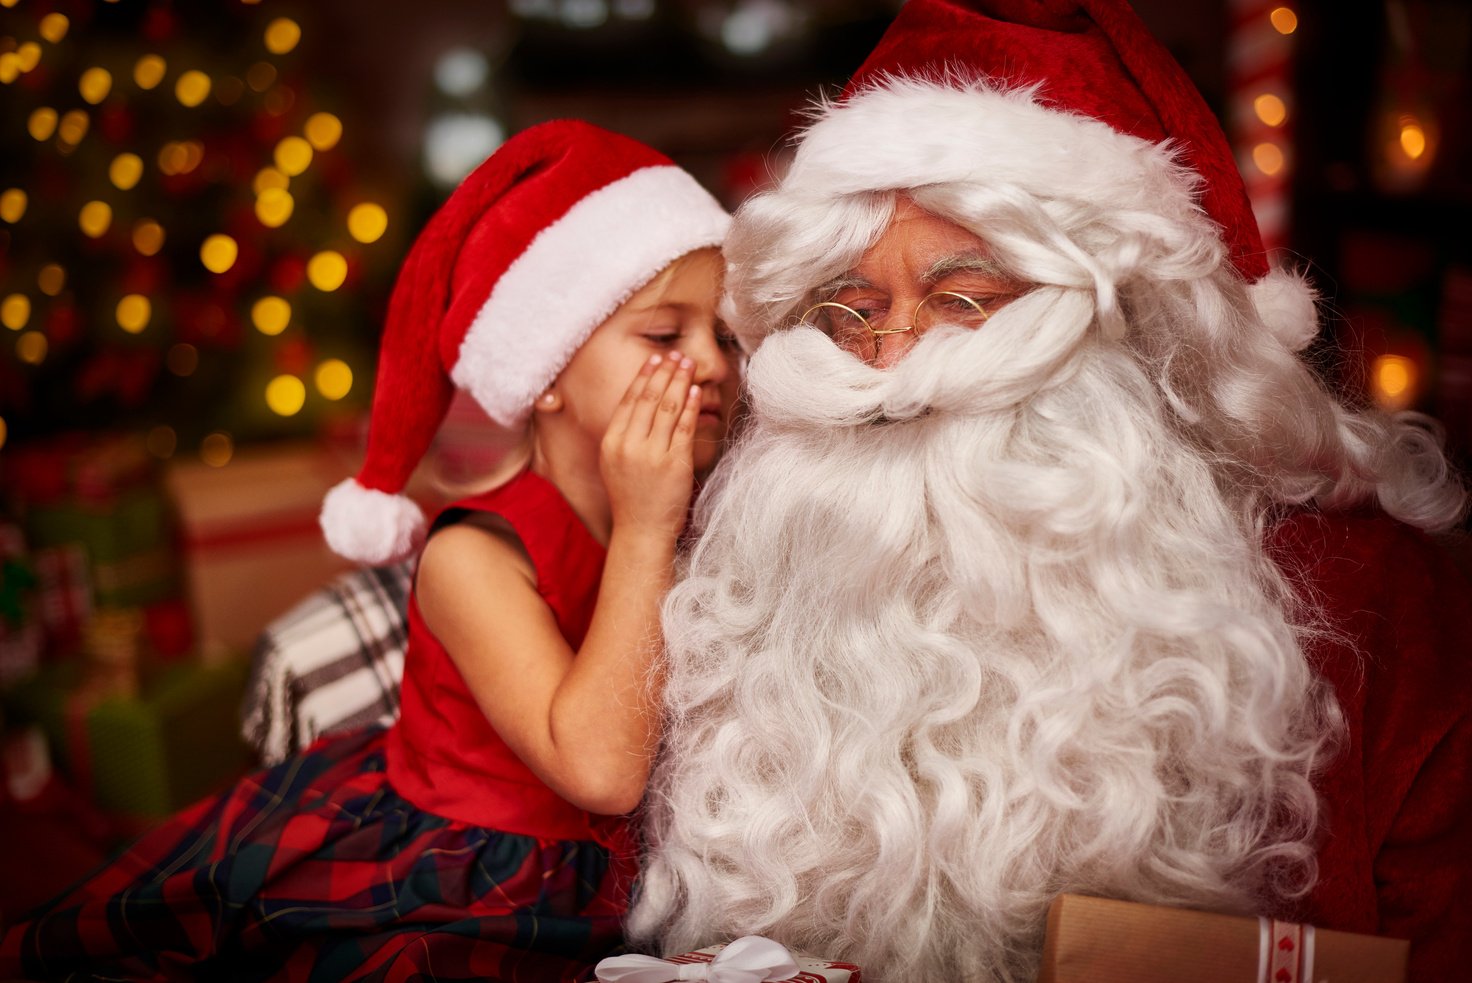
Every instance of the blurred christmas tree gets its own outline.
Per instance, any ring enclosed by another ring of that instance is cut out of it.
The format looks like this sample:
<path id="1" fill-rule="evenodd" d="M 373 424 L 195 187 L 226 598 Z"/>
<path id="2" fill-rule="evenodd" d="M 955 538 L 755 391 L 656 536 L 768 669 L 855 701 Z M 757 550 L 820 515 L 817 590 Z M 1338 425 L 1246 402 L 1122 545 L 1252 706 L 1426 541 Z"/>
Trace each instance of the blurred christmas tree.
<path id="1" fill-rule="evenodd" d="M 226 457 L 233 441 L 309 433 L 361 406 L 371 390 L 372 346 L 397 251 L 386 235 L 388 213 L 360 184 L 344 141 L 354 123 L 306 77 L 299 22 L 268 0 L 199 4 L 152 0 L 0 0 L 0 323 L 0 414 L 12 440 L 75 429 L 124 428 L 149 432 L 149 444 L 161 457 L 202 447 Z"/>

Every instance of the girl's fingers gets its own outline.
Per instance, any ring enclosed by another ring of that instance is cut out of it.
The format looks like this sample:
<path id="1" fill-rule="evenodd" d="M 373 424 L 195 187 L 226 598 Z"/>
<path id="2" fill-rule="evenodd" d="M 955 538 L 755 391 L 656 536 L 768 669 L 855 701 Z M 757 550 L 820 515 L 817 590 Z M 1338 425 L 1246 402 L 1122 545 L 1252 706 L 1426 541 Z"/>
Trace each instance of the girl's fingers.
<path id="1" fill-rule="evenodd" d="M 665 402 L 671 381 L 678 373 L 682 360 L 678 353 L 672 353 L 654 367 L 652 375 L 645 381 L 645 386 L 635 398 L 626 431 L 628 435 L 636 439 L 646 438 L 650 435 L 656 416 Z"/>
<path id="2" fill-rule="evenodd" d="M 693 464 L 693 440 L 698 421 L 702 400 L 702 391 L 699 385 L 688 385 L 686 399 L 676 422 L 670 443 L 671 450 Z"/>
<path id="3" fill-rule="evenodd" d="M 620 436 L 627 430 L 634 411 L 657 366 L 663 361 L 662 356 L 654 355 L 644 363 L 624 394 L 611 417 L 607 433 L 610 436 Z"/>
<path id="4" fill-rule="evenodd" d="M 668 382 L 665 391 L 657 402 L 657 408 L 649 435 L 656 448 L 668 448 L 690 400 L 688 395 L 694 371 L 693 359 L 682 358 Z"/>

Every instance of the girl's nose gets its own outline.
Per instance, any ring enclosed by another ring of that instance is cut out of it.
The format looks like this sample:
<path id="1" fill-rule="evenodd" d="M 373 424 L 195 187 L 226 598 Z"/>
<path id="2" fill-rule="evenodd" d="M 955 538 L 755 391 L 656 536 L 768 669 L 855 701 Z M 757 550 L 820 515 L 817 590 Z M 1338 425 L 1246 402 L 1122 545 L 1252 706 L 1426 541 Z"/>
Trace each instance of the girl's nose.
<path id="1" fill-rule="evenodd" d="M 714 330 L 700 330 L 697 338 L 686 338 L 683 347 L 684 353 L 695 362 L 695 374 L 694 381 L 699 384 L 709 383 L 718 384 L 724 381 L 731 371 L 730 361 L 724 348 Z"/>

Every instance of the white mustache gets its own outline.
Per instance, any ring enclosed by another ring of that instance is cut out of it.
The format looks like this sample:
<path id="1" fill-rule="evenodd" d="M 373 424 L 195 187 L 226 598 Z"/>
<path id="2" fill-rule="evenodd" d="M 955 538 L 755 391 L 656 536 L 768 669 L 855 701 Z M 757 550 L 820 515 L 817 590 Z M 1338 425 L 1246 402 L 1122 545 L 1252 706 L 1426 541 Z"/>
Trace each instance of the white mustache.
<path id="1" fill-rule="evenodd" d="M 746 380 L 758 419 L 781 427 L 841 427 L 914 420 L 933 413 L 980 415 L 1009 409 L 1066 375 L 1063 371 L 1096 320 L 1095 298 L 1090 291 L 1041 286 L 1000 311 L 976 331 L 942 325 L 926 333 L 896 366 L 877 369 L 838 347 L 817 328 L 802 326 L 769 336 L 751 357 Z M 971 367 L 975 372 L 957 372 L 957 366 Z"/>

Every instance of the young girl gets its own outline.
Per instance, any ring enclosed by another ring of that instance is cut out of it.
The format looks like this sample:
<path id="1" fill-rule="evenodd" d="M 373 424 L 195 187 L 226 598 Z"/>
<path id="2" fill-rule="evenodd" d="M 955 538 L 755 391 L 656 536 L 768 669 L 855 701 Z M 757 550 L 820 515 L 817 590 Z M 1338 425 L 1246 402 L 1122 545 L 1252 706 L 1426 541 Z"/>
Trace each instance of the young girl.
<path id="1" fill-rule="evenodd" d="M 657 736 L 659 610 L 697 473 L 715 463 L 731 417 L 736 378 L 714 314 L 726 213 L 690 176 L 632 139 L 565 120 L 532 128 L 513 138 L 461 185 L 417 240 L 396 285 L 385 329 L 365 466 L 327 497 L 322 524 L 334 549 L 366 562 L 387 562 L 418 546 L 423 516 L 400 492 L 459 386 L 469 391 L 495 420 L 527 428 L 522 471 L 490 492 L 465 498 L 440 513 L 420 554 L 399 720 L 392 729 L 332 738 L 175 817 L 80 886 L 0 939 L 0 979 L 62 977 L 338 980 L 419 978 L 547 981 L 576 978 L 617 943 L 634 868 L 634 842 L 624 815 L 640 802 Z"/>

